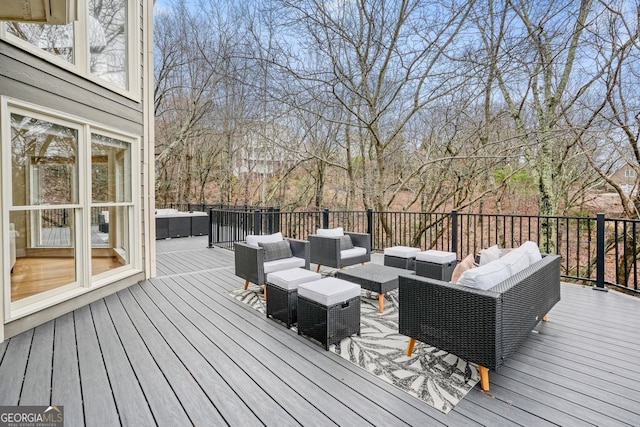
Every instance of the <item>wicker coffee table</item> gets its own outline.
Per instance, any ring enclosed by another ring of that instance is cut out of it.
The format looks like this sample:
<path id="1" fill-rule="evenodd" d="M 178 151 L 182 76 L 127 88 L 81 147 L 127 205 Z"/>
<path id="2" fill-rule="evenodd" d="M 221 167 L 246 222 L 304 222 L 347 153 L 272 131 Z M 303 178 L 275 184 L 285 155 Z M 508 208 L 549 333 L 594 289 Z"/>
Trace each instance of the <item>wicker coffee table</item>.
<path id="1" fill-rule="evenodd" d="M 398 288 L 398 277 L 401 275 L 410 275 L 415 273 L 405 269 L 369 263 L 365 265 L 350 268 L 338 271 L 335 276 L 338 278 L 352 282 L 360 285 L 362 289 L 366 289 L 378 293 L 379 312 L 384 312 L 384 294 L 389 291 Z"/>

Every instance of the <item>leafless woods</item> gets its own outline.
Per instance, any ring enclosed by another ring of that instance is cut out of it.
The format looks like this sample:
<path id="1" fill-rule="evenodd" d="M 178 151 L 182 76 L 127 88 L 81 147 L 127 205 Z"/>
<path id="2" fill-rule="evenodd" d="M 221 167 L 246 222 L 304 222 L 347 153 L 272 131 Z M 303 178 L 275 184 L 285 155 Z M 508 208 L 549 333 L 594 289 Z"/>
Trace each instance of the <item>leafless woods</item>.
<path id="1" fill-rule="evenodd" d="M 640 173 L 640 73 L 638 31 L 639 4 L 634 1 L 568 1 L 308 0 L 273 0 L 269 1 L 207 0 L 174 3 L 169 8 L 155 8 L 156 199 L 160 203 L 212 203 L 280 206 L 284 208 L 360 208 L 440 211 L 447 208 L 555 214 L 576 210 L 592 190 L 608 185 L 620 194 L 626 216 L 637 217 L 637 178 Z M 636 174 L 626 186 L 613 179 L 614 171 L 629 164 Z"/>

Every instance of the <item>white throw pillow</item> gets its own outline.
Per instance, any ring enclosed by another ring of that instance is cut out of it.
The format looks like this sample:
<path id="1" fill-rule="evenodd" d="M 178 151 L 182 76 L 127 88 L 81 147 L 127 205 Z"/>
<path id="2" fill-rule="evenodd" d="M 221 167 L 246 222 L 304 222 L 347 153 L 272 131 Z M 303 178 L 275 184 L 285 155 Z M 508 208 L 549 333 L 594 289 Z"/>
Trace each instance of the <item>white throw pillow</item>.
<path id="1" fill-rule="evenodd" d="M 317 229 L 316 235 L 323 237 L 337 237 L 342 236 L 344 235 L 344 231 L 342 227 L 336 227 L 338 228 L 326 229 Z"/>
<path id="2" fill-rule="evenodd" d="M 509 267 L 511 276 L 515 274 L 531 265 L 530 257 L 528 253 L 523 248 L 519 247 L 519 248 L 513 250 L 501 257 L 499 261 Z"/>
<path id="3" fill-rule="evenodd" d="M 481 250 L 479 254 L 479 260 L 478 264 L 481 266 L 487 264 L 491 262 L 499 259 L 501 254 L 500 250 L 497 245 L 495 245 L 488 248 Z"/>
<path id="4" fill-rule="evenodd" d="M 461 275 L 457 282 L 458 285 L 466 286 L 484 290 L 487 290 L 495 286 L 510 277 L 510 269 L 499 260 L 487 264 L 467 270 Z"/>
<path id="5" fill-rule="evenodd" d="M 536 262 L 540 261 L 542 258 L 538 245 L 534 242 L 528 240 L 519 247 L 528 254 L 529 258 L 530 264 L 534 264 Z"/>
<path id="6" fill-rule="evenodd" d="M 247 244 L 255 247 L 259 247 L 259 242 L 266 243 L 270 243 L 277 242 L 283 240 L 283 236 L 281 232 L 268 235 L 250 235 L 246 236 L 246 242 Z"/>

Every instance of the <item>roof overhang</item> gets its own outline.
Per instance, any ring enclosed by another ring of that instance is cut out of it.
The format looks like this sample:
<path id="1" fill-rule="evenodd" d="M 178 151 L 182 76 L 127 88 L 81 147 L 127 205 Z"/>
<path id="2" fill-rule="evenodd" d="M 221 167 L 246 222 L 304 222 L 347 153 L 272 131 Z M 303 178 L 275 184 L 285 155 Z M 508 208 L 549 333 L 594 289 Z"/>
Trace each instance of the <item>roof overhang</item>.
<path id="1" fill-rule="evenodd" d="M 76 0 L 2 0 L 0 3 L 0 20 L 9 21 L 55 24 L 67 24 L 77 19 L 77 5 Z"/>

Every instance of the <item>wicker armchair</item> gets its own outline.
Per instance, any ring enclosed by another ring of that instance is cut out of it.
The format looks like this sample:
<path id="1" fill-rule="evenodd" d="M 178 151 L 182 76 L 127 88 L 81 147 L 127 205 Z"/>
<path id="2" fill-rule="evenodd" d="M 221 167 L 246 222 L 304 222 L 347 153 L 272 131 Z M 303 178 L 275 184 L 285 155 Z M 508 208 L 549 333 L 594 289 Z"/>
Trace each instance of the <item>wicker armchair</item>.
<path id="1" fill-rule="evenodd" d="M 516 351 L 540 320 L 546 320 L 546 314 L 560 299 L 560 257 L 556 255 L 546 255 L 540 260 L 486 291 L 419 276 L 399 276 L 399 332 L 410 337 L 407 355 L 411 354 L 416 339 L 435 347 L 452 353 L 465 360 L 479 365 L 482 390 L 489 390 L 488 369 L 496 370 Z"/>
<path id="2" fill-rule="evenodd" d="M 310 247 L 308 241 L 293 239 L 283 239 L 288 242 L 293 256 L 290 258 L 273 261 L 265 262 L 265 253 L 264 248 L 241 242 L 234 243 L 235 274 L 245 280 L 244 290 L 248 288 L 249 283 L 254 283 L 260 286 L 264 285 L 266 281 L 266 275 L 271 272 L 283 270 L 298 267 L 310 269 Z"/>
<path id="3" fill-rule="evenodd" d="M 307 236 L 310 243 L 311 258 L 311 262 L 317 264 L 317 271 L 319 271 L 321 266 L 325 266 L 335 268 L 340 268 L 361 263 L 369 262 L 371 259 L 371 235 L 364 233 L 344 232 L 344 236 L 349 236 L 355 250 L 361 252 L 354 256 L 350 256 L 353 249 L 345 251 L 341 251 L 341 243 L 340 236 L 322 236 L 314 234 Z"/>

